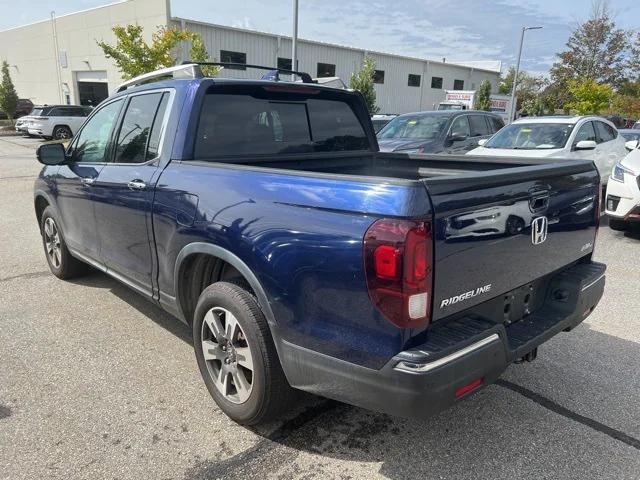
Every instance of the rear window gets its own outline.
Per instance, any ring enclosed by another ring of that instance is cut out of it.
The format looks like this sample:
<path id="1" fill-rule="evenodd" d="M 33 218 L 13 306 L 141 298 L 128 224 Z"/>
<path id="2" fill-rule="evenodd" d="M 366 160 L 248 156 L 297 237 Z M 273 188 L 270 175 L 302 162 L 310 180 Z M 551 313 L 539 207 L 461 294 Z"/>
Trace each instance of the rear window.
<path id="1" fill-rule="evenodd" d="M 349 104 L 344 101 L 324 98 L 316 91 L 316 99 L 308 95 L 274 93 L 270 94 L 261 89 L 245 93 L 235 88 L 233 91 L 212 91 L 205 96 L 198 125 L 194 155 L 194 159 L 208 159 L 219 156 L 239 156 L 269 154 L 304 153 L 366 150 L 370 147 L 366 134 L 356 114 Z"/>

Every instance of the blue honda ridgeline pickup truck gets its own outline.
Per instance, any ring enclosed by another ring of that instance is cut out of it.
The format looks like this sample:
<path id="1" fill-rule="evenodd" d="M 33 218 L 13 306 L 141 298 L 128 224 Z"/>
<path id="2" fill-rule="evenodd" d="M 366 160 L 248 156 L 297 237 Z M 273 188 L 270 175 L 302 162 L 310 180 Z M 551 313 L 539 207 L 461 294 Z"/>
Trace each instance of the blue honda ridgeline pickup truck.
<path id="1" fill-rule="evenodd" d="M 195 355 L 206 386 L 219 407 L 236 422 L 253 425 L 273 418 L 290 404 L 297 389 L 389 414 L 426 418 L 496 380 L 511 362 L 534 359 L 538 346 L 560 332 L 570 330 L 590 315 L 604 292 L 605 266 L 591 260 L 601 210 L 599 176 L 593 162 L 575 160 L 550 164 L 532 159 L 477 158 L 380 153 L 366 106 L 360 93 L 319 86 L 303 73 L 301 82 L 207 78 L 195 63 L 148 74 L 128 82 L 95 109 L 66 149 L 60 144 L 41 145 L 37 159 L 45 165 L 35 184 L 35 209 L 50 270 L 63 280 L 85 273 L 88 265 L 108 273 L 192 327 Z"/>

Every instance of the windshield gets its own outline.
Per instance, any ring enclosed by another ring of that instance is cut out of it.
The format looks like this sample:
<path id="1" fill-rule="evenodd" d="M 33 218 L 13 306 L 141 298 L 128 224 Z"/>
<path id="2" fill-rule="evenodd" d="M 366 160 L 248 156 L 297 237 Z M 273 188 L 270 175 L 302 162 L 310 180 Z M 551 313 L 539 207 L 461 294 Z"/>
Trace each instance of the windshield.
<path id="1" fill-rule="evenodd" d="M 35 108 L 28 114 L 31 116 L 38 116 L 42 115 L 43 109 L 41 108 Z"/>
<path id="2" fill-rule="evenodd" d="M 379 140 L 404 138 L 409 139 L 434 139 L 439 136 L 447 124 L 449 117 L 448 115 L 406 115 L 408 116 L 397 117 L 384 127 L 377 135 Z"/>
<path id="3" fill-rule="evenodd" d="M 532 123 L 523 123 L 519 124 L 515 123 L 505 127 L 497 133 L 485 143 L 484 148 L 517 149 L 531 150 L 538 149 L 559 149 L 565 146 L 573 128 L 572 124 Z"/>

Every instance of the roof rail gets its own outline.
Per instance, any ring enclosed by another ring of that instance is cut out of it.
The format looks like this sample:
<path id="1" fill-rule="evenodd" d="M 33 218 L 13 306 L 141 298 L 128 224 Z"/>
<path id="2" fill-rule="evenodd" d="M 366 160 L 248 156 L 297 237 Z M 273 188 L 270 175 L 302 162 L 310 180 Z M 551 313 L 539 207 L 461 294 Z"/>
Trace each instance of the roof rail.
<path id="1" fill-rule="evenodd" d="M 199 65 L 192 62 L 188 62 L 181 65 L 174 66 L 157 70 L 152 72 L 146 73 L 131 79 L 121 84 L 116 91 L 120 92 L 134 86 L 143 84 L 168 78 L 201 78 L 204 76 Z"/>
<path id="2" fill-rule="evenodd" d="M 241 63 L 219 62 L 196 62 L 188 60 L 182 63 L 186 65 L 194 64 L 200 66 L 219 66 L 229 68 L 231 69 L 239 67 L 243 69 L 248 68 L 260 69 L 261 70 L 275 71 L 276 73 L 275 81 L 279 81 L 279 74 L 287 74 L 299 76 L 303 83 L 318 83 L 313 80 L 309 74 L 305 72 L 296 71 L 274 67 L 271 67 L 256 65 Z"/>

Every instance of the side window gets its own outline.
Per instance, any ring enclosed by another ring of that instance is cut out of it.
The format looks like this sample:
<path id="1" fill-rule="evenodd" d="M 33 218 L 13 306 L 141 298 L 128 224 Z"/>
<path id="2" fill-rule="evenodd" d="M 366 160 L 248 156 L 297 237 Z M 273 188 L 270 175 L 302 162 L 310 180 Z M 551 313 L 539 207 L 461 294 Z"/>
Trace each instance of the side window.
<path id="1" fill-rule="evenodd" d="M 158 122 L 158 128 L 153 132 L 154 121 L 158 113 L 163 94 L 160 92 L 133 96 L 129 102 L 118 133 L 114 161 L 118 163 L 144 163 L 147 159 L 147 147 L 153 138 L 151 158 L 154 158 L 157 153 L 159 138 L 159 131 L 161 127 L 161 118 Z"/>
<path id="2" fill-rule="evenodd" d="M 482 115 L 469 115 L 470 132 L 470 136 L 474 137 L 479 136 L 485 136 L 490 134 L 490 132 L 486 120 L 485 121 L 486 116 Z"/>
<path id="3" fill-rule="evenodd" d="M 59 108 L 53 108 L 49 111 L 48 115 L 51 116 L 62 116 L 66 114 L 63 111 L 63 109 L 58 107 Z"/>
<path id="4" fill-rule="evenodd" d="M 163 119 L 164 119 L 170 95 L 168 93 L 164 93 L 160 102 L 152 128 L 145 157 L 146 161 L 150 160 L 158 156 L 161 137 L 164 128 Z"/>
<path id="5" fill-rule="evenodd" d="M 587 122 L 581 126 L 577 133 L 574 141 L 574 145 L 583 140 L 596 141 L 596 134 L 594 130 L 593 123 L 591 122 Z"/>
<path id="6" fill-rule="evenodd" d="M 501 119 L 494 117 L 488 117 L 489 122 L 491 126 L 492 133 L 494 133 L 498 131 L 504 127 L 504 123 Z"/>
<path id="7" fill-rule="evenodd" d="M 617 132 L 611 127 L 603 122 L 597 121 L 595 122 L 596 126 L 598 141 L 598 143 L 602 143 L 607 142 L 613 140 L 617 137 Z"/>
<path id="8" fill-rule="evenodd" d="M 72 153 L 72 160 L 76 162 L 91 163 L 97 163 L 106 162 L 105 157 L 112 129 L 116 120 L 122 104 L 121 98 L 106 105 L 96 112 L 90 120 L 84 125 L 75 142 L 75 147 Z"/>
<path id="9" fill-rule="evenodd" d="M 462 115 L 457 117 L 456 117 L 452 123 L 450 130 L 450 134 L 462 134 L 470 137 L 470 131 L 468 119 L 468 115 Z"/>

